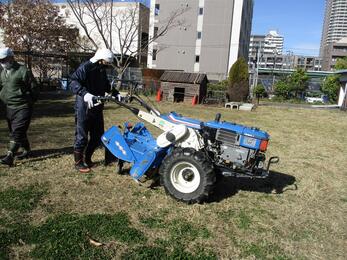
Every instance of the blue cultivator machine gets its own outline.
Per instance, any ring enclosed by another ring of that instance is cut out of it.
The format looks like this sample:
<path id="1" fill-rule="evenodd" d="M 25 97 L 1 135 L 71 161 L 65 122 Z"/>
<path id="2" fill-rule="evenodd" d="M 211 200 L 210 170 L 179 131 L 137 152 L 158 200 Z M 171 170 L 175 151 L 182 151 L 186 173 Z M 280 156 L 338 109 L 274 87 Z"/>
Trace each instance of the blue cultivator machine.
<path id="1" fill-rule="evenodd" d="M 269 174 L 270 165 L 279 162 L 279 157 L 271 157 L 266 164 L 265 154 L 269 140 L 269 134 L 254 127 L 248 127 L 228 122 L 221 121 L 221 115 L 217 114 L 214 120 L 206 122 L 185 117 L 174 112 L 164 115 L 150 106 L 136 94 L 133 88 L 127 99 L 130 103 L 120 102 L 113 97 L 99 97 L 97 101 L 113 101 L 119 105 L 128 109 L 139 118 L 164 131 L 157 138 L 153 137 L 144 124 L 140 122 L 133 126 L 129 123 L 125 122 L 123 133 L 118 127 L 113 126 L 105 132 L 102 138 L 102 142 L 113 155 L 118 158 L 118 167 L 122 168 L 123 162 L 128 162 L 132 165 L 130 172 L 131 177 L 140 182 L 159 174 L 160 180 L 167 193 L 176 199 L 188 203 L 200 203 L 207 199 L 214 187 L 217 175 L 253 178 L 266 178 Z M 147 110 L 143 111 L 130 105 L 134 100 Z"/>

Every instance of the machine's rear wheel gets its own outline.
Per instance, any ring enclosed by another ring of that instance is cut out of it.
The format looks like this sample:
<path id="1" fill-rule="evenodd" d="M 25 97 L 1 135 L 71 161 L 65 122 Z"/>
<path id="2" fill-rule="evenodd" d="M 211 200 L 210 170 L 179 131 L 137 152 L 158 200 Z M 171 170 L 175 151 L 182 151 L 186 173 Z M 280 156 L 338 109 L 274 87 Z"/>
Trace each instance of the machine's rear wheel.
<path id="1" fill-rule="evenodd" d="M 200 203 L 207 199 L 214 186 L 216 178 L 212 164 L 201 151 L 199 152 L 191 148 L 183 148 L 185 149 L 178 148 L 165 158 L 160 168 L 159 174 L 160 172 L 161 183 L 164 187 L 167 193 L 176 199 L 188 203 Z"/>

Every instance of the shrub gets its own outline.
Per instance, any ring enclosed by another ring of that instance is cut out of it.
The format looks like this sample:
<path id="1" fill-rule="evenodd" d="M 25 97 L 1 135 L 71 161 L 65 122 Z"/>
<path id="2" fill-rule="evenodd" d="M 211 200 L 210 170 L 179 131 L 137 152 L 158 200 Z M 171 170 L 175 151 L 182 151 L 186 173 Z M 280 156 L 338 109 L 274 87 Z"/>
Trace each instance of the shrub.
<path id="1" fill-rule="evenodd" d="M 338 92 L 340 88 L 339 76 L 333 75 L 332 76 L 328 76 L 324 81 L 322 85 L 321 90 L 324 94 L 328 96 L 330 102 L 336 102 L 338 98 Z"/>
<path id="2" fill-rule="evenodd" d="M 230 100 L 235 101 L 242 101 L 246 100 L 249 94 L 249 81 L 248 68 L 247 64 L 243 58 L 240 58 L 234 63 L 229 72 L 229 86 L 228 91 Z"/>
<path id="3" fill-rule="evenodd" d="M 288 83 L 287 82 L 282 80 L 283 81 L 280 81 L 276 82 L 275 87 L 275 95 L 283 98 L 284 99 L 289 99 L 290 97 L 291 89 Z"/>
<path id="4" fill-rule="evenodd" d="M 347 69 L 347 57 L 343 57 L 345 58 L 338 58 L 336 62 L 335 67 L 336 70 L 340 70 Z"/>
<path id="5" fill-rule="evenodd" d="M 298 97 L 298 94 L 302 94 L 300 95 L 301 97 L 303 92 L 304 93 L 308 87 L 308 82 L 309 78 L 305 70 L 300 68 L 299 68 L 290 75 L 288 76 L 287 81 L 290 87 L 291 92 L 294 92 L 294 97 Z"/>
<path id="6" fill-rule="evenodd" d="M 210 90 L 215 91 L 213 90 L 226 91 L 228 88 L 228 80 L 224 80 L 216 83 L 208 83 L 208 87 L 207 85 L 208 90 Z"/>

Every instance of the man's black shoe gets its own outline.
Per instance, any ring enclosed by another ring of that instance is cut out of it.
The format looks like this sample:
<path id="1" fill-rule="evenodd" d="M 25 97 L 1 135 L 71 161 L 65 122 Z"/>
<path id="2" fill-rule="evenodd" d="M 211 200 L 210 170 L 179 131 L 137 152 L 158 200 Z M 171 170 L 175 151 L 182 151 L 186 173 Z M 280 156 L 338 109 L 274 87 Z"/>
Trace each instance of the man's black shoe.
<path id="1" fill-rule="evenodd" d="M 79 171 L 81 173 L 88 173 L 92 170 L 88 167 L 88 165 L 83 162 L 75 164 L 75 169 Z"/>
<path id="2" fill-rule="evenodd" d="M 22 152 L 16 155 L 16 159 L 21 160 L 29 158 L 31 154 L 31 151 L 27 150 L 23 150 Z"/>
<path id="3" fill-rule="evenodd" d="M 81 173 L 89 173 L 91 170 L 89 166 L 84 162 L 83 157 L 83 153 L 79 152 L 80 151 L 75 151 L 74 154 L 75 168 Z"/>
<path id="4" fill-rule="evenodd" d="M 94 167 L 95 165 L 95 164 L 91 159 L 87 159 L 86 157 L 85 162 L 85 164 L 90 168 Z"/>
<path id="5" fill-rule="evenodd" d="M 13 166 L 13 164 L 14 160 L 13 153 L 9 151 L 7 154 L 7 156 L 0 160 L 0 163 L 5 165 L 12 166 Z"/>

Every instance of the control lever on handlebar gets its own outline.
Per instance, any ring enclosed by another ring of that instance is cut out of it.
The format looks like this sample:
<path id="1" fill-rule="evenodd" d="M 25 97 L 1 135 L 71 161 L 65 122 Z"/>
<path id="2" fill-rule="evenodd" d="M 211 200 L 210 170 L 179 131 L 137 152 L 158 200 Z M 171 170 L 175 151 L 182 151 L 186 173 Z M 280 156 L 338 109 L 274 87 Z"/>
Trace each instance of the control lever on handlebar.
<path id="1" fill-rule="evenodd" d="M 147 111 L 155 114 L 160 117 L 160 112 L 155 109 L 151 107 L 143 100 L 138 96 L 135 94 L 133 95 L 130 93 L 121 101 L 118 100 L 117 97 L 111 96 L 105 96 L 107 97 L 101 96 L 97 96 L 93 97 L 93 102 L 99 102 L 104 103 L 108 101 L 112 101 L 120 106 L 121 106 L 128 109 L 134 114 L 135 114 L 137 117 L 140 110 L 138 108 L 130 106 L 131 105 L 126 103 L 132 103 L 130 102 L 135 101 L 140 104 L 140 106 L 144 107 Z"/>
<path id="2" fill-rule="evenodd" d="M 97 103 L 103 103 L 107 102 L 112 101 L 118 104 L 123 103 L 128 103 L 128 102 L 131 98 L 128 96 L 125 97 L 121 100 L 123 101 L 119 101 L 117 97 L 113 96 L 109 95 L 111 96 L 94 96 L 93 99 L 92 98 L 94 104 Z"/>
<path id="3" fill-rule="evenodd" d="M 107 97 L 99 96 L 95 96 L 92 98 L 93 104 L 101 103 L 105 103 L 106 102 L 114 99 L 115 98 L 111 96 Z"/>

